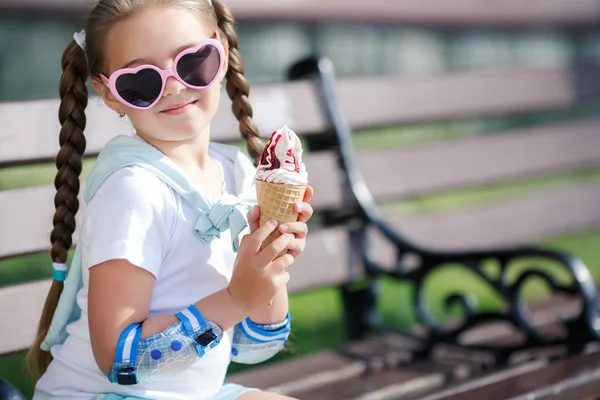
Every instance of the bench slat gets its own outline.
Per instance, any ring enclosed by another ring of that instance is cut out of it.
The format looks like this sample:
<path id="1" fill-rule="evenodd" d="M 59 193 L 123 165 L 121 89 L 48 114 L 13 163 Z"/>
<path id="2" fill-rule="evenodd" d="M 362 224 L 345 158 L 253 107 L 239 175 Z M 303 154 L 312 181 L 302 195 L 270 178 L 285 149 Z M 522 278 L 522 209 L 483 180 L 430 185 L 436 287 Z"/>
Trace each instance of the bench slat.
<path id="1" fill-rule="evenodd" d="M 289 2 L 283 2 L 275 0 L 228 0 L 227 3 L 238 20 L 262 20 L 269 19 L 282 20 L 332 20 L 389 21 L 406 23 L 447 24 L 548 24 L 590 24 L 598 22 L 599 8 L 598 3 L 592 0 L 570 0 L 568 3 L 560 0 L 544 0 L 543 7 L 534 2 L 530 3 L 517 0 L 505 0 L 499 3 L 487 0 L 431 0 L 425 3 L 415 0 L 407 0 L 400 2 L 391 2 L 384 0 L 350 3 L 339 0 L 330 0 L 326 3 L 315 0 L 304 0 Z M 84 9 L 84 2 L 77 0 L 43 1 L 38 0 L 3 0 L 0 9 L 17 10 L 25 9 L 69 13 L 81 13 Z"/>
<path id="2" fill-rule="evenodd" d="M 284 370 L 277 363 L 241 373 L 236 374 L 229 378 L 228 381 L 250 387 L 256 387 L 257 383 L 263 388 L 280 393 L 287 393 L 321 386 L 325 383 L 354 378 L 365 372 L 366 366 L 363 361 L 350 358 L 331 350 L 326 350 L 309 356 L 305 356 L 286 361 Z"/>
<path id="3" fill-rule="evenodd" d="M 600 184 L 597 184 L 554 190 L 508 201 L 504 201 L 452 211 L 392 217 L 390 221 L 394 228 L 409 240 L 421 245 L 446 250 L 489 248 L 536 242 L 545 238 L 563 235 L 579 231 L 591 230 L 600 228 Z M 391 247 L 381 240 L 373 240 L 374 254 L 386 265 L 393 265 L 395 253 Z"/>
<path id="4" fill-rule="evenodd" d="M 400 148 L 363 150 L 356 153 L 359 168 L 369 189 L 378 202 L 430 194 L 442 191 L 528 178 L 600 165 L 600 120 L 592 120 L 498 133 L 467 139 Z M 337 177 L 330 173 L 338 167 L 334 154 L 328 153 L 310 154 L 306 159 L 307 170 L 315 193 L 312 203 L 315 208 L 334 207 L 342 203 L 343 198 Z M 319 174 L 309 173 L 318 170 Z M 394 184 L 389 183 L 392 176 Z"/>
<path id="5" fill-rule="evenodd" d="M 380 149 L 358 152 L 359 168 L 369 188 L 377 200 L 393 199 L 434 193 L 439 191 L 532 177 L 596 165 L 600 166 L 600 120 L 586 122 L 563 124 L 493 134 L 469 139 L 415 146 L 399 149 Z M 331 198 L 331 204 L 341 201 L 341 198 Z M 389 183 L 392 175 L 394 184 Z M 327 193 L 328 197 L 335 196 L 331 193 Z M 319 193 L 316 187 L 314 192 Z"/>
<path id="6" fill-rule="evenodd" d="M 0 327 L 0 355 L 28 348 L 34 340 L 39 320 L 51 283 L 48 279 L 44 281 L 36 282 L 12 286 L 0 289 Z M 19 312 L 15 312 L 15 305 L 19 304 Z"/>
<path id="7" fill-rule="evenodd" d="M 339 99 L 352 127 L 357 128 L 443 119 L 519 112 L 569 106 L 582 99 L 600 96 L 600 83 L 594 76 L 600 68 L 590 68 L 584 71 L 561 68 L 520 68 L 474 71 L 427 77 L 372 77 L 339 79 Z M 59 124 L 57 118 L 58 100 L 44 100 L 40 101 L 0 104 L 0 120 L 4 123 L 0 134 L 0 165 L 51 159 L 55 156 L 58 145 Z M 301 135 L 326 131 L 327 123 L 320 112 L 315 90 L 309 82 L 280 83 L 252 87 L 250 98 L 255 110 L 255 119 L 264 136 L 285 124 Z M 101 104 L 97 98 L 92 98 L 89 104 L 87 137 L 89 141 L 87 155 L 97 154 L 106 141 L 118 133 L 131 133 L 132 127 Z M 212 139 L 218 141 L 239 140 L 238 126 L 230 110 L 229 101 L 222 101 L 212 127 Z M 365 98 L 378 100 L 365 103 Z"/>
<path id="8" fill-rule="evenodd" d="M 338 97 L 352 127 L 364 127 L 428 121 L 439 119 L 505 114 L 569 106 L 586 97 L 597 97 L 600 93 L 600 84 L 594 81 L 593 71 L 599 70 L 591 67 L 581 71 L 565 69 L 543 68 L 494 68 L 487 70 L 455 73 L 433 77 L 411 78 L 389 78 L 374 77 L 350 79 L 340 82 Z M 365 98 L 376 100 L 364 103 Z"/>
<path id="9" fill-rule="evenodd" d="M 5 165 L 34 162 L 38 160 L 50 160 L 54 158 L 58 149 L 58 137 L 60 130 L 58 115 L 59 99 L 22 102 L 0 103 L 0 119 L 3 125 L 0 131 L 0 166 Z M 264 135 L 284 125 L 304 121 L 300 126 L 301 129 L 317 130 L 324 125 L 317 104 L 314 100 L 314 90 L 306 83 L 293 82 L 280 85 L 257 85 L 250 90 L 254 108 L 254 118 Z M 96 155 L 107 141 L 118 134 L 132 134 L 134 130 L 128 119 L 120 119 L 117 114 L 104 105 L 100 98 L 92 95 L 86 109 L 87 123 L 85 132 L 87 142 L 86 155 Z M 219 108 L 211 126 L 212 130 L 211 135 L 212 140 L 224 142 L 242 140 L 237 121 L 231 111 L 231 103 L 228 99 L 227 94 L 223 92 Z M 312 99 L 301 107 L 295 107 L 308 99 Z"/>
<path id="10" fill-rule="evenodd" d="M 372 375 L 367 374 L 351 380 L 337 382 L 319 387 L 314 390 L 299 391 L 290 393 L 293 398 L 322 400 L 333 399 L 376 400 L 383 399 L 402 399 L 409 395 L 421 392 L 428 388 L 440 387 L 447 381 L 447 377 L 459 373 L 463 365 L 446 365 L 429 361 L 414 360 L 408 364 L 385 371 L 377 371 Z"/>
<path id="11" fill-rule="evenodd" d="M 591 354 L 583 354 L 552 362 L 546 365 L 541 364 L 527 372 L 516 375 L 513 370 L 507 369 L 491 373 L 477 379 L 460 384 L 456 384 L 440 393 L 422 397 L 421 400 L 460 400 L 481 399 L 498 400 L 510 398 L 529 399 L 544 399 L 557 397 L 562 399 L 571 398 L 597 398 L 598 390 L 598 378 L 600 378 L 600 354 L 595 353 Z M 578 390 L 587 383 L 587 391 Z M 578 397 L 571 397 L 577 392 Z"/>

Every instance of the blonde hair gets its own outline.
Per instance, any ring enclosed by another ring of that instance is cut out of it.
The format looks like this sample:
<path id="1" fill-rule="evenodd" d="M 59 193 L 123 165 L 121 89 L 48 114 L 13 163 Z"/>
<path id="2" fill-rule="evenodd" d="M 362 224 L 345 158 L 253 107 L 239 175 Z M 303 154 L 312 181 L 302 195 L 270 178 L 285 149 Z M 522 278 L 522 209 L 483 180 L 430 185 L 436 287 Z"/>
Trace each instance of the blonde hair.
<path id="1" fill-rule="evenodd" d="M 244 68 L 238 48 L 238 39 L 235 29 L 235 21 L 229 9 L 219 0 L 212 0 L 212 7 L 207 0 L 99 0 L 91 10 L 87 19 L 85 53 L 73 39 L 62 55 L 62 75 L 59 86 L 60 103 L 59 114 L 61 129 L 59 138 L 60 148 L 56 158 L 57 174 L 55 180 L 56 193 L 54 201 L 56 209 L 53 220 L 53 228 L 50 239 L 51 243 L 51 257 L 53 262 L 66 263 L 69 249 L 72 245 L 72 236 L 76 226 L 75 217 L 79 207 L 78 196 L 80 185 L 79 175 L 82 169 L 82 158 L 86 145 L 84 131 L 86 124 L 85 108 L 88 102 L 87 79 L 91 76 L 98 76 L 104 66 L 104 43 L 108 33 L 114 24 L 127 18 L 144 7 L 154 5 L 183 7 L 201 13 L 211 28 L 218 29 L 221 37 L 227 41 L 228 53 L 228 68 L 226 76 L 226 90 L 232 102 L 232 110 L 238 120 L 241 134 L 247 143 L 248 152 L 256 164 L 264 147 L 264 143 L 260 138 L 257 126 L 252 119 L 252 108 L 248 100 L 249 85 L 244 75 Z M 47 334 L 63 289 L 63 283 L 55 280 L 52 284 L 41 317 L 36 338 L 27 355 L 27 364 L 33 376 L 39 378 L 46 370 L 52 359 L 51 353 L 42 350 L 40 346 Z"/>

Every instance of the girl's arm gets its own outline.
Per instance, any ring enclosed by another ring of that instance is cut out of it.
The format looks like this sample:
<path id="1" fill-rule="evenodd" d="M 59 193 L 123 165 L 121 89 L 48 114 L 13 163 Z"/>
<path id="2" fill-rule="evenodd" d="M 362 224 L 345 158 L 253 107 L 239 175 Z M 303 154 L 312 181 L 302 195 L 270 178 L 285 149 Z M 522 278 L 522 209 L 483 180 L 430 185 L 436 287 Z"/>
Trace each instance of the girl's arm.
<path id="1" fill-rule="evenodd" d="M 90 336 L 94 357 L 101 371 L 108 375 L 114 362 L 115 353 L 119 337 L 126 327 L 134 323 L 142 322 L 142 338 L 149 337 L 166 329 L 178 320 L 174 315 L 164 315 L 147 318 L 155 279 L 151 273 L 122 259 L 115 259 L 93 266 L 90 270 L 88 308 Z M 285 270 L 294 261 L 291 256 L 280 257 L 272 261 L 279 253 L 289 246 L 292 239 L 292 235 L 283 235 L 260 252 L 260 247 L 265 238 L 274 230 L 275 226 L 268 223 L 243 239 L 239 249 L 233 276 L 228 288 L 221 290 L 198 301 L 195 305 L 206 320 L 214 322 L 225 331 L 247 317 L 251 311 L 268 302 L 287 281 L 290 277 Z"/>
<path id="2" fill-rule="evenodd" d="M 249 315 L 250 319 L 257 324 L 264 324 L 266 325 L 278 323 L 285 319 L 289 309 L 289 300 L 287 286 L 280 289 L 275 297 L 272 301 L 270 308 L 268 305 L 269 301 Z"/>
<path id="3" fill-rule="evenodd" d="M 296 257 L 304 251 L 306 243 L 306 237 L 308 229 L 306 223 L 312 216 L 313 212 L 313 208 L 308 202 L 312 199 L 313 193 L 312 187 L 308 186 L 303 201 L 294 205 L 295 209 L 299 213 L 298 222 L 283 224 L 278 228 L 282 233 L 292 234 L 296 237 L 287 248 L 290 255 Z M 258 324 L 273 324 L 278 323 L 284 320 L 289 310 L 289 301 L 287 287 L 282 287 L 273 300 L 270 307 L 266 304 L 259 308 L 249 316 L 252 321 Z M 248 220 L 251 232 L 254 232 L 258 227 L 260 212 L 258 207 L 254 207 L 248 215 Z"/>

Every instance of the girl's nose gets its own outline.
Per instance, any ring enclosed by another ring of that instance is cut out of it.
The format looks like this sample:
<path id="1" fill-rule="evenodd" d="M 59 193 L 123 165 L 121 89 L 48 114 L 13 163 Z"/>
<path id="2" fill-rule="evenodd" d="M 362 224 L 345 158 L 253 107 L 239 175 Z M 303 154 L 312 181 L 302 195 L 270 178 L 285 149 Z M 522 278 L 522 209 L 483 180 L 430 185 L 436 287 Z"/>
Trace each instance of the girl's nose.
<path id="1" fill-rule="evenodd" d="M 172 95 L 176 95 L 180 93 L 181 91 L 185 89 L 185 86 L 174 77 L 172 76 L 167 79 L 167 80 L 165 84 L 165 88 L 163 96 L 168 97 Z"/>

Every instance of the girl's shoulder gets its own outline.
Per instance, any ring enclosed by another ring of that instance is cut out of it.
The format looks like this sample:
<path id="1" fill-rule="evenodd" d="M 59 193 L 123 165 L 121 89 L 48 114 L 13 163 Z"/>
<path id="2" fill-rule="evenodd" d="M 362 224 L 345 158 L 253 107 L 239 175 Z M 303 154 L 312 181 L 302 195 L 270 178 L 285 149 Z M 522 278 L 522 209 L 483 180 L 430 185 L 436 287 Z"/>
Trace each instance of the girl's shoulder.
<path id="1" fill-rule="evenodd" d="M 134 203 L 141 201 L 152 204 L 160 208 L 164 208 L 172 204 L 175 199 L 172 191 L 170 187 L 158 177 L 150 171 L 144 168 L 136 166 L 128 166 L 120 169 L 111 174 L 103 183 L 90 203 L 101 201 L 108 198 L 119 204 L 123 202 Z"/>
<path id="2" fill-rule="evenodd" d="M 118 169 L 106 178 L 86 207 L 82 231 L 81 242 L 84 246 L 85 258 L 87 267 L 100 264 L 108 260 L 117 259 L 124 259 L 137 266 L 150 272 L 157 278 L 162 265 L 162 261 L 170 249 L 178 215 L 178 209 L 175 199 L 168 186 L 151 172 L 135 165 Z"/>
<path id="3" fill-rule="evenodd" d="M 153 173 L 141 167 L 135 166 L 120 168 L 110 175 L 101 185 L 94 196 L 86 206 L 86 219 L 95 219 L 99 217 L 109 223 L 114 219 L 127 218 L 140 221 L 153 224 L 157 223 L 168 231 L 172 231 L 180 209 L 180 202 L 171 188 Z"/>

